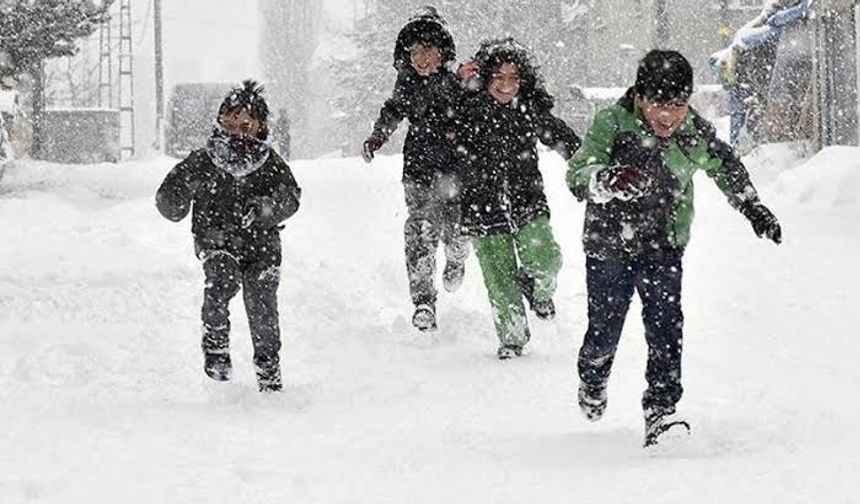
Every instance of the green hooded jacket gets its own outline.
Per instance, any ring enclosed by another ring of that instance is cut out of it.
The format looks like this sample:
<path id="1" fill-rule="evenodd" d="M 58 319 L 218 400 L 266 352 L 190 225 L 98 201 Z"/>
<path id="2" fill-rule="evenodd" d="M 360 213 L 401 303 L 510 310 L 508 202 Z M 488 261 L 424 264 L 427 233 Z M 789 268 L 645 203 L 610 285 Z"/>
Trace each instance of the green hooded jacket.
<path id="1" fill-rule="evenodd" d="M 579 200 L 587 200 L 583 240 L 586 255 L 597 258 L 634 256 L 651 250 L 668 249 L 683 249 L 689 241 L 690 229 L 694 214 L 694 190 L 693 177 L 700 169 L 712 178 L 734 207 L 758 202 L 759 198 L 747 171 L 730 146 L 717 138 L 713 126 L 691 109 L 687 117 L 669 139 L 656 137 L 636 105 L 632 88 L 618 103 L 598 112 L 580 150 L 570 161 L 566 179 L 570 189 Z M 637 168 L 650 179 L 651 183 L 643 196 L 629 201 L 614 199 L 601 203 L 593 200 L 590 187 L 597 172 L 603 168 L 617 165 L 629 165 Z"/>

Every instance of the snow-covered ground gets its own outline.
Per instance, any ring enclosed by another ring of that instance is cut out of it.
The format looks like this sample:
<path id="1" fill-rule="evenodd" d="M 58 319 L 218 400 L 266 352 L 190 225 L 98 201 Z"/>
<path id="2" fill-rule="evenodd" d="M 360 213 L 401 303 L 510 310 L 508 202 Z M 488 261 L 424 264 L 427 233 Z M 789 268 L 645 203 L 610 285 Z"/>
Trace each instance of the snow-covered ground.
<path id="1" fill-rule="evenodd" d="M 280 293 L 286 387 L 282 395 L 257 394 L 250 362 L 250 341 L 241 302 L 233 302 L 235 382 L 217 385 L 203 377 L 198 331 L 203 276 L 193 254 L 188 221 L 173 225 L 155 212 L 152 195 L 172 160 L 76 167 L 20 162 L 8 168 L 0 188 L 0 503 L 473 503 L 848 503 L 860 500 L 854 478 L 860 471 L 860 293 L 860 149 L 833 149 L 790 171 L 791 156 L 751 156 L 751 166 L 764 198 L 783 222 L 785 241 L 780 247 L 755 238 L 747 221 L 730 209 L 705 175 L 699 175 L 694 237 L 685 260 L 685 397 L 680 404 L 694 427 L 688 446 L 656 455 L 643 452 L 641 408 L 645 354 L 638 304 L 632 307 L 611 381 L 609 411 L 600 423 L 588 424 L 574 407 L 575 356 L 585 328 L 584 259 L 579 242 L 583 208 L 565 191 L 562 160 L 548 153 L 542 160 L 556 232 L 566 257 L 556 300 L 560 316 L 552 323 L 534 323 L 529 355 L 506 363 L 495 359 L 496 342 L 476 261 L 470 257 L 464 288 L 439 300 L 440 331 L 432 336 L 411 329 L 401 232 L 405 212 L 399 180 L 400 158 L 380 158 L 370 167 L 355 159 L 294 162 L 294 171 L 304 190 L 303 207 L 284 232 L 285 262 Z"/>

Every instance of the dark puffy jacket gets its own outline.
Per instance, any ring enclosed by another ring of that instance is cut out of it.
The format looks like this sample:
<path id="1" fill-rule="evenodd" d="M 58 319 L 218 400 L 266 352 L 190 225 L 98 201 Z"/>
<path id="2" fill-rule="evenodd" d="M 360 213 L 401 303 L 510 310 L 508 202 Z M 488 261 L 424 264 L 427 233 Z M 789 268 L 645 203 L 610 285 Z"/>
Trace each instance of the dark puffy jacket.
<path id="1" fill-rule="evenodd" d="M 454 171 L 454 159 L 453 144 L 445 135 L 452 105 L 462 92 L 459 79 L 445 66 L 455 58 L 454 42 L 442 18 L 433 9 L 422 11 L 408 22 L 398 36 L 394 54 L 394 65 L 398 72 L 392 96 L 386 101 L 374 125 L 374 132 L 387 139 L 404 118 L 409 120 L 409 128 L 404 145 L 404 165 L 403 180 L 430 185 L 436 173 L 449 173 Z M 437 45 L 443 54 L 443 63 L 438 72 L 426 77 L 420 76 L 410 65 L 409 46 L 418 41 Z"/>
<path id="2" fill-rule="evenodd" d="M 436 173 L 450 173 L 454 171 L 454 145 L 446 136 L 449 111 L 451 110 L 453 100 L 462 92 L 459 81 L 455 75 L 443 68 L 439 72 L 423 78 L 410 67 L 402 70 L 398 75 L 393 94 L 386 102 L 374 127 L 374 131 L 387 138 L 404 118 L 409 119 L 409 129 L 403 147 L 404 161 L 403 180 L 430 185 Z"/>
<path id="3" fill-rule="evenodd" d="M 242 177 L 236 177 L 215 166 L 204 148 L 195 151 L 173 168 L 163 181 L 156 195 L 156 205 L 162 215 L 172 221 L 181 221 L 193 206 L 192 219 L 192 230 L 198 250 L 223 250 L 239 257 L 248 258 L 264 252 L 268 246 L 279 246 L 280 223 L 293 215 L 298 210 L 301 191 L 294 178 L 289 167 L 278 154 L 272 151 L 267 161 L 258 169 Z M 243 228 L 243 217 L 249 212 L 252 201 L 262 199 L 266 202 L 264 215 Z"/>
<path id="4" fill-rule="evenodd" d="M 513 232 L 538 217 L 550 214 L 538 165 L 537 141 L 559 152 L 566 159 L 570 158 L 580 146 L 580 139 L 564 121 L 552 115 L 553 99 L 542 86 L 536 70 L 524 48 L 510 40 L 485 43 L 475 58 L 481 64 L 482 90 L 462 97 L 456 109 L 456 127 L 460 173 L 463 226 L 469 234 L 478 235 Z M 485 90 L 492 70 L 504 61 L 517 64 L 521 82 L 518 98 L 508 106 L 499 103 Z"/>
<path id="5" fill-rule="evenodd" d="M 512 232 L 538 217 L 550 214 L 538 165 L 537 141 L 557 150 L 567 160 L 579 147 L 579 138 L 565 122 L 555 117 L 546 105 L 530 101 L 519 101 L 515 106 L 501 105 L 485 91 L 468 98 L 458 111 L 461 121 L 457 130 L 460 143 L 460 179 L 462 186 L 463 226 L 471 234 L 479 235 Z"/>

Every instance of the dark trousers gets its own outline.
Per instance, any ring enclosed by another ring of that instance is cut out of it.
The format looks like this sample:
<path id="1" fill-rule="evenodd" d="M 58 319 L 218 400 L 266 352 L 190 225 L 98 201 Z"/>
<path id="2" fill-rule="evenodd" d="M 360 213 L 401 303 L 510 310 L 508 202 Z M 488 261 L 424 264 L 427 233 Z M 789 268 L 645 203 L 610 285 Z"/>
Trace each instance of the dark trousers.
<path id="1" fill-rule="evenodd" d="M 205 353 L 228 353 L 230 325 L 229 314 L 229 302 L 238 292 L 241 286 L 254 349 L 254 361 L 259 378 L 270 378 L 279 371 L 279 351 L 281 346 L 278 314 L 277 291 L 279 283 L 280 249 L 250 263 L 224 250 L 202 251 L 198 254 L 203 263 L 205 279 L 204 299 L 202 309 L 202 348 Z"/>
<path id="2" fill-rule="evenodd" d="M 642 314 L 648 351 L 646 378 L 648 386 L 641 401 L 644 409 L 661 408 L 671 410 L 682 396 L 681 369 L 683 316 L 681 306 L 682 262 L 683 251 L 677 250 L 662 250 L 627 259 L 602 259 L 587 258 L 588 328 L 579 354 L 578 367 L 580 378 L 584 384 L 596 388 L 606 387 L 626 315 L 635 289 L 639 294 L 643 306 Z"/>
<path id="3" fill-rule="evenodd" d="M 405 252 L 410 291 L 414 304 L 435 303 L 437 294 L 434 282 L 436 267 L 436 253 L 440 240 L 444 245 L 446 260 L 454 262 L 465 262 L 470 250 L 470 239 L 461 233 L 460 218 L 461 214 L 456 177 L 439 174 L 430 185 L 404 181 L 405 198 L 408 214 L 404 227 Z"/>

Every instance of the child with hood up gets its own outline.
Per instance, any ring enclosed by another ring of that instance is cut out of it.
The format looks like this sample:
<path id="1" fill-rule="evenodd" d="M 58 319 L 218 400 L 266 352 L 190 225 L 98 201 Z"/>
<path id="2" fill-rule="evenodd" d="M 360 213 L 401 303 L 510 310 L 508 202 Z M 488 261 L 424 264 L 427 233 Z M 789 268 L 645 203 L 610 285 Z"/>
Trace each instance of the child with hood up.
<path id="1" fill-rule="evenodd" d="M 452 103 L 462 91 L 459 79 L 447 66 L 455 60 L 455 44 L 445 21 L 433 7 L 422 7 L 400 31 L 395 45 L 394 66 L 398 72 L 392 96 L 386 101 L 374 126 L 373 132 L 363 144 L 363 158 L 370 163 L 375 152 L 382 147 L 402 120 L 408 118 L 410 127 L 403 147 L 404 165 L 402 178 L 408 215 L 404 228 L 406 264 L 412 300 L 415 308 L 411 323 L 420 330 L 433 330 L 437 328 L 436 309 L 437 292 L 434 284 L 436 265 L 436 252 L 440 239 L 444 245 L 446 263 L 443 273 L 443 286 L 451 293 L 462 285 L 465 263 L 470 248 L 468 239 L 461 234 L 459 224 L 458 184 L 455 172 L 454 146 L 445 128 Z"/>
<path id="2" fill-rule="evenodd" d="M 524 296 L 539 319 L 552 319 L 556 313 L 552 297 L 556 288 L 556 278 L 562 265 L 562 256 L 550 225 L 550 213 L 538 164 L 538 141 L 555 150 L 567 160 L 579 148 L 580 139 L 566 123 L 552 114 L 553 99 L 544 88 L 541 78 L 529 52 L 512 38 L 484 42 L 473 60 L 478 69 L 478 79 L 471 79 L 475 92 L 464 96 L 456 110 L 456 132 L 461 164 L 463 227 L 472 238 L 488 294 L 496 330 L 501 344 L 497 352 L 498 359 L 508 359 L 522 355 L 524 345 L 530 340 L 530 333 L 523 301 Z"/>
<path id="3" fill-rule="evenodd" d="M 263 89 L 252 81 L 245 81 L 242 86 L 231 91 L 220 106 L 213 132 L 205 147 L 192 152 L 170 171 L 159 188 L 156 197 L 157 208 L 164 217 L 175 222 L 182 220 L 191 209 L 195 251 L 202 264 L 205 277 L 204 297 L 202 309 L 202 345 L 205 373 L 215 381 L 228 381 L 233 373 L 229 349 L 230 324 L 228 306 L 241 287 L 254 348 L 254 363 L 260 392 L 279 391 L 282 387 L 279 353 L 281 346 L 278 315 L 277 291 L 280 277 L 282 223 L 298 210 L 301 192 L 289 167 L 268 143 L 268 107 L 261 94 Z"/>

